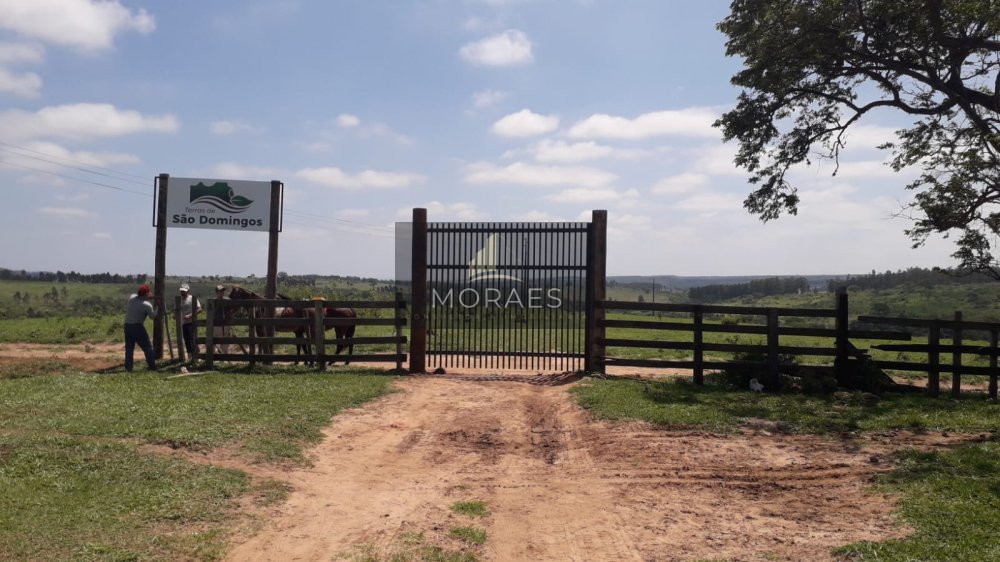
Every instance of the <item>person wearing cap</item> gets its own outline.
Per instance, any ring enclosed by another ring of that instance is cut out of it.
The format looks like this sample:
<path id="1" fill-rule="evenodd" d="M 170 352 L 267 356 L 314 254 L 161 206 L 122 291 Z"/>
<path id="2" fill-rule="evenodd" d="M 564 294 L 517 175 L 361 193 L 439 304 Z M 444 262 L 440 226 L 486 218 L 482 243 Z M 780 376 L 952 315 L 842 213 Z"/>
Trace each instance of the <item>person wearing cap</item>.
<path id="1" fill-rule="evenodd" d="M 213 311 L 213 337 L 232 337 L 232 332 L 231 327 L 226 325 L 227 315 L 227 310 L 224 306 L 216 305 Z M 215 298 L 221 300 L 225 298 L 225 285 L 216 285 L 215 292 Z M 216 344 L 218 352 L 224 354 L 228 353 L 228 343 Z"/>
<path id="2" fill-rule="evenodd" d="M 202 310 L 197 298 L 190 294 L 190 289 L 189 285 L 185 283 L 180 286 L 182 325 L 182 335 L 184 342 L 185 348 L 191 357 L 197 356 L 197 346 L 195 341 L 196 333 L 195 323 L 198 314 Z"/>
<path id="3" fill-rule="evenodd" d="M 137 293 L 130 295 L 127 305 L 124 324 L 125 350 L 125 358 L 124 367 L 127 372 L 133 372 L 133 363 L 134 349 L 137 343 L 143 352 L 149 370 L 156 370 L 155 357 L 148 333 L 144 324 L 146 318 L 155 319 L 158 312 L 149 301 L 150 295 L 150 289 L 148 285 L 144 284 L 138 287 Z"/>

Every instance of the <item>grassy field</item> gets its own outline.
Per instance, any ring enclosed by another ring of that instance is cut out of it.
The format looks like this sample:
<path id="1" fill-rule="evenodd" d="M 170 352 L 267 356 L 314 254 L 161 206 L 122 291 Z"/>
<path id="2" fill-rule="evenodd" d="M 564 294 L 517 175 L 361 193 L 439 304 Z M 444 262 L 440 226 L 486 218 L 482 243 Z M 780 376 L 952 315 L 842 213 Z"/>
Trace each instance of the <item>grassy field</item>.
<path id="1" fill-rule="evenodd" d="M 599 417 L 617 420 L 642 420 L 673 429 L 698 429 L 719 432 L 737 432 L 750 418 L 771 421 L 775 430 L 796 433 L 827 433 L 902 429 L 959 431 L 986 434 L 981 443 L 963 445 L 949 451 L 924 453 L 910 451 L 899 454 L 899 468 L 879 480 L 879 489 L 898 494 L 902 520 L 914 529 L 914 533 L 903 539 L 851 545 L 840 548 L 837 555 L 853 560 L 1000 560 L 1000 541 L 996 540 L 1000 515 L 1000 404 L 971 396 L 956 400 L 931 399 L 917 394 L 888 394 L 878 397 L 863 393 L 847 393 L 826 397 L 785 394 L 764 394 L 726 389 L 719 376 L 709 376 L 707 385 L 700 388 L 685 380 L 645 382 L 630 380 L 592 380 L 571 389 L 580 404 Z"/>
<path id="2" fill-rule="evenodd" d="M 239 519 L 237 500 L 246 494 L 263 500 L 280 498 L 283 487 L 272 481 L 254 482 L 244 472 L 196 464 L 143 450 L 145 444 L 209 452 L 220 447 L 252 462 L 305 464 L 302 450 L 322 437 L 320 431 L 340 409 L 356 406 L 388 391 L 392 378 L 359 368 L 334 375 L 287 368 L 249 375 L 218 373 L 167 380 L 162 374 L 100 375 L 77 372 L 65 367 L 40 369 L 30 372 L 5 366 L 0 383 L 0 552 L 5 559 L 88 560 L 186 559 L 210 560 L 220 557 L 233 522 Z"/>

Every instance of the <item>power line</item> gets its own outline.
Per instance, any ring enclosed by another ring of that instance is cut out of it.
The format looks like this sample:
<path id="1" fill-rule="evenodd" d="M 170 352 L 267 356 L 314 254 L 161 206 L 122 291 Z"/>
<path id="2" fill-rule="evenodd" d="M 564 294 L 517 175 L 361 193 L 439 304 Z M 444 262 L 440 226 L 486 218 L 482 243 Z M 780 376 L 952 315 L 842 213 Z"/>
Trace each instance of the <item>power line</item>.
<path id="1" fill-rule="evenodd" d="M 43 169 L 7 161 L 0 159 L 0 165 L 15 167 L 55 176 L 66 179 L 124 192 L 140 195 L 147 197 L 151 197 L 152 193 L 145 193 L 109 184 L 84 179 Z"/>
<path id="2" fill-rule="evenodd" d="M 148 181 L 146 177 L 102 166 L 86 163 L 81 161 L 36 150 L 26 147 L 0 141 L 0 145 L 6 146 L 10 149 L 15 149 L 52 158 L 63 160 L 91 168 L 95 168 L 100 170 L 104 170 L 122 176 L 127 176 L 141 180 Z M 82 170 L 92 173 L 98 173 L 91 170 Z M 119 178 L 128 181 L 136 181 L 125 178 Z M 60 165 L 66 165 L 55 162 L 50 162 Z M 147 185 L 145 182 L 141 185 Z"/>

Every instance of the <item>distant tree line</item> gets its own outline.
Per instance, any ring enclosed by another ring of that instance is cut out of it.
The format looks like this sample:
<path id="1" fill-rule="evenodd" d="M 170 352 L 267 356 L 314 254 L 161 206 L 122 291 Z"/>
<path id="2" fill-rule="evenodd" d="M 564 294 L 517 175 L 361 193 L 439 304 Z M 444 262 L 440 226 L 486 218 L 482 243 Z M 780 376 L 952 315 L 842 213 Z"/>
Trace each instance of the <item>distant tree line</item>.
<path id="1" fill-rule="evenodd" d="M 111 283 L 134 284 L 147 282 L 147 274 L 126 274 L 108 273 L 84 274 L 73 271 L 67 272 L 60 271 L 52 272 L 29 272 L 25 270 L 13 270 L 0 268 L 0 279 L 5 280 L 32 281 L 42 281 L 64 283 Z"/>
<path id="2" fill-rule="evenodd" d="M 874 270 L 868 274 L 848 277 L 844 279 L 832 279 L 827 282 L 828 290 L 833 292 L 840 287 L 848 287 L 860 289 L 889 289 L 904 285 L 908 285 L 927 288 L 943 285 L 968 284 L 988 283 L 994 281 L 990 276 L 982 273 L 974 273 L 958 272 L 953 270 L 929 269 L 914 267 L 894 272 L 888 271 L 879 274 Z"/>
<path id="3" fill-rule="evenodd" d="M 766 296 L 805 292 L 810 290 L 808 280 L 804 277 L 774 277 L 752 280 L 748 283 L 732 284 L 721 284 L 693 287 L 688 290 L 688 297 L 692 300 L 698 302 L 713 302 L 748 296 Z"/>

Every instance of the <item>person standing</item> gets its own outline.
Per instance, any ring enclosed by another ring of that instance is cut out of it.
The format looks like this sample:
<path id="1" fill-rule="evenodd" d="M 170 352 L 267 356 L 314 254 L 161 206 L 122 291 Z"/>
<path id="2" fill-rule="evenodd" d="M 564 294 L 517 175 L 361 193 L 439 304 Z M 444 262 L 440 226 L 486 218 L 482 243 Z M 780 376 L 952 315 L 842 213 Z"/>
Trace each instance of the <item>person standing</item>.
<path id="1" fill-rule="evenodd" d="M 195 341 L 196 333 L 196 324 L 197 316 L 202 310 L 197 298 L 190 294 L 190 289 L 189 285 L 185 283 L 180 286 L 182 325 L 182 335 L 185 347 L 190 357 L 195 357 L 198 352 L 197 345 Z"/>
<path id="2" fill-rule="evenodd" d="M 226 324 L 227 316 L 227 308 L 217 303 L 213 311 L 213 337 L 232 337 L 232 332 L 231 327 Z M 215 298 L 222 301 L 225 297 L 225 285 L 218 285 L 215 290 Z M 216 344 L 218 352 L 224 354 L 228 353 L 229 343 Z"/>
<path id="3" fill-rule="evenodd" d="M 144 284 L 138 287 L 137 293 L 131 295 L 127 304 L 124 325 L 125 351 L 125 360 L 124 367 L 126 372 L 133 372 L 133 365 L 134 349 L 137 344 L 144 353 L 146 362 L 149 370 L 156 370 L 155 357 L 148 333 L 144 324 L 146 318 L 155 319 L 158 313 L 157 309 L 148 301 L 150 297 L 150 289 L 148 285 Z"/>

